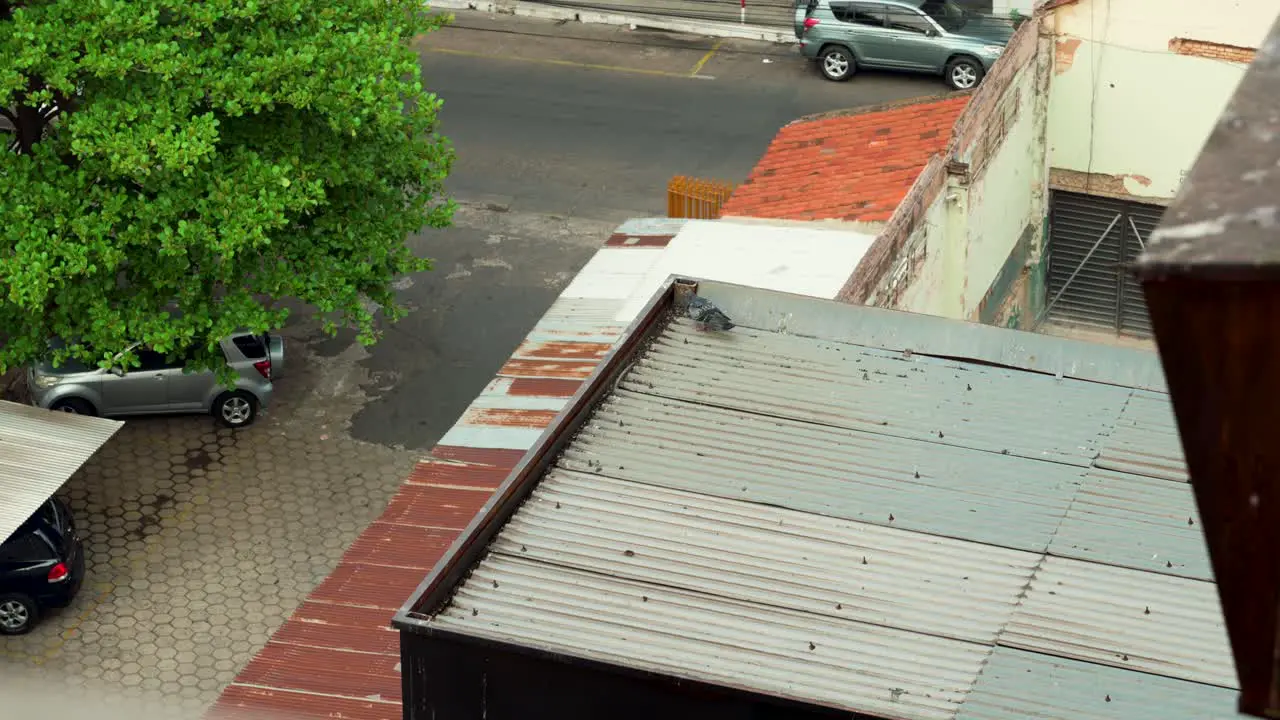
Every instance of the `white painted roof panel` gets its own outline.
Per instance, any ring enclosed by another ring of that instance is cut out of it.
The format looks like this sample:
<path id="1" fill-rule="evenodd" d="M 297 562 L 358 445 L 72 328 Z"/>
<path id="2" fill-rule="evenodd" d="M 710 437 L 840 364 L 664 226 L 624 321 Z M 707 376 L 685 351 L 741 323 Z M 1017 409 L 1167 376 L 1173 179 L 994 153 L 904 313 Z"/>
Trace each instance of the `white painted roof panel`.
<path id="1" fill-rule="evenodd" d="M 66 482 L 123 424 L 118 421 L 50 411 L 0 400 L 0 541 L 6 539 Z"/>

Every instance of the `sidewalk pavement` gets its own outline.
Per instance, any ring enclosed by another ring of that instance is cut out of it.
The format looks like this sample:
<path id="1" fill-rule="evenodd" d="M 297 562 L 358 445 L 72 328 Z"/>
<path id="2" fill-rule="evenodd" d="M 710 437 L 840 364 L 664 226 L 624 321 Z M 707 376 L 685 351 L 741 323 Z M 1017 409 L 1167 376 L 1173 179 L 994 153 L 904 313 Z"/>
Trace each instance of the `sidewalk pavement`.
<path id="1" fill-rule="evenodd" d="M 796 40 L 792 24 L 791 0 L 747 0 L 746 23 L 741 22 L 741 0 L 557 0 L 553 3 L 530 0 L 429 0 L 429 9 L 448 11 L 473 11 L 588 23 L 642 27 L 715 37 L 736 38 L 793 44 Z"/>
<path id="2" fill-rule="evenodd" d="M 652 28 L 714 37 L 737 38 L 794 44 L 794 0 L 744 0 L 727 0 L 427 0 L 429 8 L 439 10 L 469 10 L 488 13 L 602 24 Z M 992 12 L 992 0 L 959 0 L 960 4 L 979 12 Z"/>

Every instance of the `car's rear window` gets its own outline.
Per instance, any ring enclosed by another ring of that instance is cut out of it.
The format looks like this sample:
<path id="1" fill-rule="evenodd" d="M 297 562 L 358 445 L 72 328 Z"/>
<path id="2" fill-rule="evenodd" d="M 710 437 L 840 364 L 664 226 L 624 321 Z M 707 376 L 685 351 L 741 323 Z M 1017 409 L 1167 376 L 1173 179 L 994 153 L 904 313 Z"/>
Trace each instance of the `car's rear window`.
<path id="1" fill-rule="evenodd" d="M 257 336 L 253 335 L 241 335 L 233 338 L 233 342 L 239 351 L 247 358 L 251 360 L 259 360 L 267 357 L 267 350 L 261 339 Z"/>
<path id="2" fill-rule="evenodd" d="M 20 530 L 18 534 L 5 541 L 0 547 L 0 562 L 25 562 L 47 560 L 53 558 L 53 549 L 47 542 L 34 532 L 29 531 L 25 532 Z"/>

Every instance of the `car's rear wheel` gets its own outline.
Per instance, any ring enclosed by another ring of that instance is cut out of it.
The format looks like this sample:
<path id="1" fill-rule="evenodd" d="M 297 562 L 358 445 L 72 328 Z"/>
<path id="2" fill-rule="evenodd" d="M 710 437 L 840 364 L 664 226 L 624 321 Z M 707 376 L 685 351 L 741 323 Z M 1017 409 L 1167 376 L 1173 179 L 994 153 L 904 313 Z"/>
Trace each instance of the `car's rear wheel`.
<path id="1" fill-rule="evenodd" d="M 0 634 L 7 635 L 17 635 L 29 632 L 33 626 L 38 616 L 38 609 L 33 600 L 25 595 L 15 594 L 0 595 Z"/>
<path id="2" fill-rule="evenodd" d="M 51 410 L 68 413 L 92 416 L 97 414 L 96 410 L 92 404 L 85 400 L 78 398 L 62 398 L 53 403 L 50 407 Z"/>
<path id="3" fill-rule="evenodd" d="M 223 425 L 230 428 L 241 428 L 252 424 L 256 417 L 257 407 L 257 399 L 250 393 L 237 390 L 220 395 L 214 402 L 212 411 L 216 419 Z"/>
<path id="4" fill-rule="evenodd" d="M 833 45 L 823 49 L 819 56 L 819 68 L 825 78 L 829 80 L 838 82 L 850 79 L 856 71 L 856 63 L 852 54 L 847 48 Z"/>
<path id="5" fill-rule="evenodd" d="M 983 66 L 977 59 L 965 56 L 954 58 L 947 64 L 945 71 L 945 78 L 948 85 L 955 90 L 969 90 L 975 88 L 981 81 L 985 73 Z"/>

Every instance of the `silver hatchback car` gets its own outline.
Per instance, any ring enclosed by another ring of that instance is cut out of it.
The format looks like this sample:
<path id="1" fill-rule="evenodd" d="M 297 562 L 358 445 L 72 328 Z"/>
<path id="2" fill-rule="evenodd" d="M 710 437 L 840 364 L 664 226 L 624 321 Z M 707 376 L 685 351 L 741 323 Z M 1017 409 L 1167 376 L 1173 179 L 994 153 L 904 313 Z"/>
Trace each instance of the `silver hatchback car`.
<path id="1" fill-rule="evenodd" d="M 140 366 L 127 370 L 90 368 L 69 359 L 57 368 L 47 362 L 35 365 L 27 371 L 33 404 L 51 410 L 89 415 L 116 416 L 148 414 L 210 413 L 225 426 L 235 428 L 248 426 L 256 419 L 258 412 L 269 404 L 273 391 L 273 380 L 277 379 L 284 363 L 283 341 L 278 335 L 245 333 L 231 335 L 219 344 L 235 376 L 234 386 L 228 387 L 211 371 L 185 372 L 182 361 L 168 362 L 163 354 L 148 350 L 137 351 Z"/>

